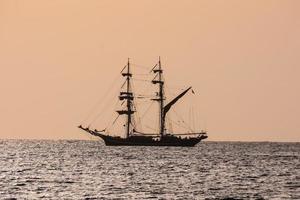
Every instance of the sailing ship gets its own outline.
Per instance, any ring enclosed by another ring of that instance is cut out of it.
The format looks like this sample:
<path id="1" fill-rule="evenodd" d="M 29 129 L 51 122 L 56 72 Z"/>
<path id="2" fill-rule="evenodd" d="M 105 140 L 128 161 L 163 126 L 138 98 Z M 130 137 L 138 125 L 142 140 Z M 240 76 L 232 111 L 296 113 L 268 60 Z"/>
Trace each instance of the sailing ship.
<path id="1" fill-rule="evenodd" d="M 136 130 L 133 126 L 132 121 L 133 115 L 136 111 L 133 106 L 133 101 L 135 96 L 131 88 L 131 83 L 133 75 L 130 68 L 131 65 L 128 58 L 127 65 L 122 69 L 121 75 L 125 78 L 125 82 L 126 90 L 120 92 L 119 96 L 119 100 L 126 104 L 125 109 L 118 110 L 116 111 L 118 115 L 125 115 L 126 119 L 125 130 L 125 137 L 109 135 L 105 133 L 105 129 L 101 131 L 91 129 L 82 125 L 77 126 L 81 129 L 94 136 L 100 137 L 104 141 L 107 146 L 181 146 L 190 147 L 194 146 L 208 137 L 206 131 L 191 132 L 185 133 L 175 133 L 167 130 L 166 125 L 166 117 L 171 108 L 184 96 L 190 91 L 192 91 L 192 86 L 186 89 L 170 101 L 166 103 L 165 91 L 164 90 L 165 82 L 163 78 L 163 72 L 160 57 L 158 63 L 152 68 L 151 72 L 155 75 L 151 82 L 155 85 L 158 85 L 158 92 L 156 92 L 156 97 L 150 100 L 157 101 L 159 105 L 159 111 L 158 115 L 159 121 L 159 129 L 157 133 L 143 133 Z"/>

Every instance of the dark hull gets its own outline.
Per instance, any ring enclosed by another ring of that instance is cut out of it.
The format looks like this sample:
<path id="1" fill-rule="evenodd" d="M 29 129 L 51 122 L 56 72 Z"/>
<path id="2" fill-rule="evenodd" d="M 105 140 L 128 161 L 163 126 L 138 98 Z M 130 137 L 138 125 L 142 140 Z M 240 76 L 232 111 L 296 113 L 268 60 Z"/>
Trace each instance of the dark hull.
<path id="1" fill-rule="evenodd" d="M 167 135 L 159 139 L 159 138 L 151 136 L 131 136 L 127 138 L 123 138 L 114 136 L 110 136 L 94 131 L 80 127 L 78 127 L 95 136 L 99 137 L 104 140 L 104 141 L 107 146 L 175 146 L 190 147 L 194 146 L 200 142 L 202 140 L 207 138 L 206 134 L 204 133 L 198 135 L 198 137 L 194 137 L 184 138 L 178 137 L 171 135 Z"/>
<path id="2" fill-rule="evenodd" d="M 107 146 L 175 146 L 190 147 L 194 146 L 200 142 L 200 141 L 205 138 L 194 138 L 182 139 L 175 137 L 164 137 L 160 140 L 154 140 L 153 138 L 149 137 L 139 136 L 135 136 L 127 138 L 114 137 L 108 136 L 103 136 L 100 138 L 102 138 Z"/>

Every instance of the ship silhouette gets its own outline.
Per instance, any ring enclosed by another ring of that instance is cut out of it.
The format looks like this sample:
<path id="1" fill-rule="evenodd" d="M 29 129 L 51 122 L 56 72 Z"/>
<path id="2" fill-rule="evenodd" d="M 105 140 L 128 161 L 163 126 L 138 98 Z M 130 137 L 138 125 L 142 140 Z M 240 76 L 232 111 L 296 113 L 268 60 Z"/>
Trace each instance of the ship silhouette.
<path id="1" fill-rule="evenodd" d="M 126 87 L 125 91 L 121 91 L 118 98 L 125 106 L 125 108 L 120 110 L 116 110 L 118 116 L 124 115 L 126 119 L 126 123 L 124 124 L 125 130 L 125 137 L 108 135 L 105 130 L 99 131 L 96 129 L 93 130 L 88 127 L 84 127 L 82 124 L 77 127 L 94 136 L 99 137 L 104 141 L 107 146 L 181 146 L 190 147 L 194 146 L 208 137 L 206 131 L 193 132 L 181 133 L 176 133 L 166 130 L 166 117 L 171 108 L 183 97 L 191 90 L 193 93 L 192 86 L 186 89 L 166 104 L 166 99 L 164 89 L 165 82 L 163 78 L 163 72 L 160 57 L 158 63 L 151 69 L 151 73 L 153 73 L 154 77 L 151 82 L 153 84 L 158 86 L 158 92 L 156 92 L 155 98 L 149 100 L 158 102 L 159 106 L 159 111 L 158 115 L 159 119 L 159 131 L 156 133 L 144 133 L 140 131 L 136 130 L 132 123 L 133 119 L 133 116 L 136 111 L 133 105 L 134 99 L 136 98 L 131 86 L 131 82 L 133 75 L 131 72 L 131 65 L 128 58 L 127 64 L 122 70 L 121 74 L 125 79 L 124 87 Z"/>

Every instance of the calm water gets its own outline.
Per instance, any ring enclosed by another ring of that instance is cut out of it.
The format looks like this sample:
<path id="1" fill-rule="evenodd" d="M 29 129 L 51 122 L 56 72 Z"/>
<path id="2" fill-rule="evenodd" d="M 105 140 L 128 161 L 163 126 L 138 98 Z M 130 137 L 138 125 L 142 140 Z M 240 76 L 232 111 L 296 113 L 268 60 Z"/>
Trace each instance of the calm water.
<path id="1" fill-rule="evenodd" d="M 204 142 L 193 148 L 153 147 L 105 147 L 102 142 L 92 141 L 56 141 L 0 140 L 0 199 L 12 198 L 23 199 L 155 199 L 255 199 L 300 199 L 300 143 L 246 143 Z"/>

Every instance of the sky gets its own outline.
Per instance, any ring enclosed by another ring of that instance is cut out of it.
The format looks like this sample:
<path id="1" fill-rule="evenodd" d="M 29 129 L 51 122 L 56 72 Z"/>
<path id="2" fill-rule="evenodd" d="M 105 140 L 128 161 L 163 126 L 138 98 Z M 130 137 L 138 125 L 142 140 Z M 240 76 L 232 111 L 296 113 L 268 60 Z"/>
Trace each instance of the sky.
<path id="1" fill-rule="evenodd" d="M 88 114 L 93 105 L 100 100 L 110 84 L 126 63 L 128 56 L 133 63 L 151 67 L 157 62 L 158 56 L 161 56 L 166 80 L 176 85 L 191 86 L 200 94 L 196 97 L 210 141 L 267 141 L 300 142 L 300 11 L 300 0 L 188 0 L 184 1 L 174 0 L 129 0 L 125 1 L 109 0 L 0 0 L 0 89 L 1 93 L 0 108 L 0 139 L 94 139 L 76 128 Z"/>

